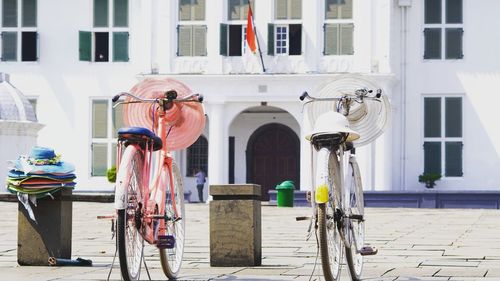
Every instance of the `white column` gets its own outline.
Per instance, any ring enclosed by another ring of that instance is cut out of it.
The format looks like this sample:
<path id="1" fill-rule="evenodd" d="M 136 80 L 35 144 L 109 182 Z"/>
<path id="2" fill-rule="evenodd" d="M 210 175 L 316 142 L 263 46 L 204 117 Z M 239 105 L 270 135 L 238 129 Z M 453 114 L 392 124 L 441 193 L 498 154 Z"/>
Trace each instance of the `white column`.
<path id="1" fill-rule="evenodd" d="M 227 143 L 227 138 L 225 133 L 224 110 L 224 104 L 210 104 L 208 110 L 209 127 L 208 154 L 208 181 L 209 185 L 218 184 L 227 184 L 227 178 L 226 173 L 227 159 L 223 157 L 228 148 Z"/>

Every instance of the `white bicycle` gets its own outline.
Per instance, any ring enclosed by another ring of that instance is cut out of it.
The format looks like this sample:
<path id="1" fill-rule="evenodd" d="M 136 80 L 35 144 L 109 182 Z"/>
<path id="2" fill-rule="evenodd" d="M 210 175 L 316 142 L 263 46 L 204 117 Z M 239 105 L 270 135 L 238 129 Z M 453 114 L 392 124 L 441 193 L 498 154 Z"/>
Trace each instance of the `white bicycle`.
<path id="1" fill-rule="evenodd" d="M 351 128 L 347 117 L 351 114 L 357 114 L 363 117 L 358 110 L 350 111 L 354 107 L 358 107 L 366 102 L 384 103 L 388 102 L 386 97 L 382 97 L 380 88 L 373 96 L 372 91 L 365 88 L 353 91 L 355 92 L 334 97 L 313 97 L 304 92 L 299 99 L 304 102 L 304 106 L 310 103 L 330 101 L 334 108 L 321 114 L 315 119 L 313 131 L 306 138 L 311 144 L 311 163 L 313 163 L 313 153 L 316 152 L 316 166 L 312 165 L 312 177 L 315 181 L 310 196 L 313 209 L 313 215 L 309 232 L 312 233 L 312 225 L 317 233 L 319 247 L 324 278 L 328 281 L 340 279 L 340 272 L 345 250 L 345 255 L 352 280 L 360 280 L 363 266 L 363 256 L 377 254 L 377 248 L 364 245 L 365 235 L 365 226 L 363 190 L 359 168 L 356 159 L 354 141 L 360 139 L 360 134 Z M 297 220 L 306 219 L 300 216 Z"/>

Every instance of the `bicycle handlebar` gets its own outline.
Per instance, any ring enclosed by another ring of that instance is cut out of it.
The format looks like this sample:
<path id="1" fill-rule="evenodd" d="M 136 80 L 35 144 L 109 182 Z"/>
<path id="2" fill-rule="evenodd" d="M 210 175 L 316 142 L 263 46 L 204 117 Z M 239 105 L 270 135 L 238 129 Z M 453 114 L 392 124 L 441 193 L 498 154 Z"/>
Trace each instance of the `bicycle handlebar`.
<path id="1" fill-rule="evenodd" d="M 160 100 L 166 100 L 169 102 L 198 102 L 202 103 L 204 99 L 203 95 L 196 93 L 191 94 L 183 98 L 177 99 L 177 92 L 174 90 L 170 90 L 165 93 L 165 98 L 158 98 L 152 99 L 142 98 L 127 92 L 122 92 L 116 95 L 112 99 L 113 103 L 117 102 L 122 96 L 128 96 L 139 101 L 125 102 L 118 102 L 114 107 L 120 104 L 129 103 L 139 102 L 152 103 L 159 103 Z"/>
<path id="2" fill-rule="evenodd" d="M 306 91 L 302 93 L 299 97 L 300 100 L 303 101 L 306 99 L 308 99 L 305 104 L 316 101 L 341 101 L 347 99 L 354 100 L 358 102 L 362 102 L 366 99 L 379 101 L 379 99 L 382 95 L 382 91 L 381 89 L 377 89 L 375 96 L 369 96 L 367 95 L 373 92 L 373 90 L 365 88 L 361 88 L 363 89 L 359 89 L 355 90 L 354 95 L 344 95 L 341 97 L 331 97 L 317 98 L 309 95 Z"/>

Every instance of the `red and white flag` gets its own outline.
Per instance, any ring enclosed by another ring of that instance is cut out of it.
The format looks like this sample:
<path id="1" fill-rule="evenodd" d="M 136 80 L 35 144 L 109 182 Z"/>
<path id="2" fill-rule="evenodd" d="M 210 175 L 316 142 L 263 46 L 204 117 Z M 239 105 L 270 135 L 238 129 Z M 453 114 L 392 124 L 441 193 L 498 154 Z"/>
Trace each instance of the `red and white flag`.
<path id="1" fill-rule="evenodd" d="M 252 10 L 250 4 L 248 6 L 247 31 L 246 29 L 246 39 L 248 48 L 251 52 L 255 54 L 257 49 L 256 44 L 255 34 L 255 30 L 253 20 Z"/>

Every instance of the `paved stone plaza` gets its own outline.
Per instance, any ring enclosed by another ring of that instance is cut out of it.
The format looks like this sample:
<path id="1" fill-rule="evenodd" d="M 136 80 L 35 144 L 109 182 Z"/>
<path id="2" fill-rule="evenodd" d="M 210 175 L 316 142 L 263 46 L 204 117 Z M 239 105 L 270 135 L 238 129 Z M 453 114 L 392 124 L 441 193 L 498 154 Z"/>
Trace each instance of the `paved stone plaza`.
<path id="1" fill-rule="evenodd" d="M 365 259 L 364 280 L 500 280 L 500 210 L 412 209 L 368 208 L 367 213 L 367 242 L 379 248 L 379 254 Z M 296 222 L 294 217 L 310 214 L 309 208 L 280 208 L 263 205 L 262 210 L 262 267 L 210 267 L 209 256 L 208 204 L 187 204 L 187 237 L 184 262 L 179 280 L 322 280 L 319 259 L 314 272 L 317 251 L 314 235 L 310 241 L 305 241 L 308 221 Z M 113 213 L 113 205 L 109 203 L 92 203 L 74 202 L 73 207 L 73 258 L 80 257 L 93 260 L 93 267 L 22 267 L 17 265 L 17 203 L 0 202 L 2 226 L 0 230 L 0 280 L 106 280 L 113 258 L 115 244 L 111 237 L 111 225 L 109 221 L 96 219 L 97 215 Z M 146 246 L 147 263 L 153 280 L 165 280 L 156 251 L 152 246 Z M 116 263 L 110 280 L 120 280 L 119 269 Z M 144 269 L 141 280 L 149 280 Z M 344 280 L 348 280 L 347 270 L 343 270 Z"/>

